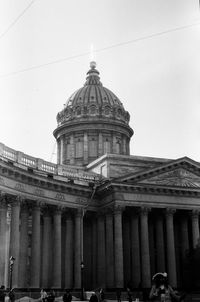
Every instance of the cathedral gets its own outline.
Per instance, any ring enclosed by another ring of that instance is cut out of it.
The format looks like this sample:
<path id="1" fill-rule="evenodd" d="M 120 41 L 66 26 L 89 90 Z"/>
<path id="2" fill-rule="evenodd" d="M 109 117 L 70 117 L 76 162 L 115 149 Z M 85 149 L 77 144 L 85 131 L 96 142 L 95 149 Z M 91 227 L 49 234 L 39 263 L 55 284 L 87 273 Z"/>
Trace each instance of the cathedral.
<path id="1" fill-rule="evenodd" d="M 153 274 L 157 272 L 167 272 L 170 285 L 176 288 L 183 286 L 183 264 L 186 254 L 198 245 L 199 235 L 200 186 L 200 164 L 187 157 L 174 160 L 130 155 L 130 140 L 134 133 L 129 124 L 130 116 L 117 96 L 102 84 L 95 62 L 91 62 L 84 86 L 73 93 L 68 99 L 64 107 L 57 115 L 57 126 L 53 134 L 57 143 L 57 165 L 10 148 L 2 143 L 0 145 L 0 283 L 8 287 L 12 284 L 14 288 L 25 289 L 53 288 L 58 290 L 65 288 L 80 290 L 83 286 L 87 291 L 99 287 L 111 290 L 118 288 L 123 289 L 129 285 L 132 289 L 143 288 L 150 288 Z M 10 258 L 14 260 L 10 268 Z"/>

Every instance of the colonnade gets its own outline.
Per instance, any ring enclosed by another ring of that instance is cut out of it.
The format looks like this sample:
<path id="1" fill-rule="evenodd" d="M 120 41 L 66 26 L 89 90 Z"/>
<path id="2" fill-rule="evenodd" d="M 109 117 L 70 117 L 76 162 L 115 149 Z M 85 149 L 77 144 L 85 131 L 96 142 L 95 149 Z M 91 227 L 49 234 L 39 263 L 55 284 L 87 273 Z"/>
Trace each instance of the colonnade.
<path id="1" fill-rule="evenodd" d="M 0 282 L 5 284 L 8 279 L 8 260 L 11 255 L 15 258 L 13 274 L 13 286 L 23 288 L 51 288 L 81 288 L 81 261 L 83 256 L 85 267 L 84 272 L 85 288 L 93 288 L 100 286 L 107 288 L 124 288 L 129 283 L 136 288 L 140 285 L 145 288 L 150 287 L 152 274 L 156 271 L 168 271 L 169 281 L 172 286 L 177 286 L 177 273 L 174 222 L 175 209 L 168 208 L 164 210 L 152 209 L 148 207 L 125 207 L 121 205 L 115 205 L 93 214 L 89 211 L 84 218 L 82 209 L 71 209 L 58 206 L 51 206 L 37 201 L 31 202 L 18 197 L 12 198 L 2 195 L 0 205 L 0 238 L 1 242 L 0 253 Z M 191 210 L 180 216 L 180 230 L 182 245 L 182 253 L 189 249 L 189 230 L 188 226 L 189 216 L 191 217 L 192 244 L 194 248 L 197 244 L 199 239 L 199 211 Z M 10 232 L 6 231 L 9 222 Z M 8 243 L 8 232 L 10 237 Z"/>

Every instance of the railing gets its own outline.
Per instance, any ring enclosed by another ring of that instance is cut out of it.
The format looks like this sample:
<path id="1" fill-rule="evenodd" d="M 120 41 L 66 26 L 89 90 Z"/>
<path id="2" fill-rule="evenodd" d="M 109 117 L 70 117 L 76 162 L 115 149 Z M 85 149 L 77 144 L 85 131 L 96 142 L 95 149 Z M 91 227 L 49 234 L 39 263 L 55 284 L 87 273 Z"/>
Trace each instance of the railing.
<path id="1" fill-rule="evenodd" d="M 33 157 L 23 153 L 24 152 L 17 151 L 4 145 L 4 144 L 0 143 L 0 157 L 4 160 L 12 162 L 18 164 L 18 166 L 22 166 L 48 173 L 56 175 L 58 175 L 66 177 L 70 179 L 77 179 L 84 180 L 88 182 L 94 182 L 99 180 L 99 176 L 87 172 L 80 169 L 71 169 L 64 165 L 60 165 L 46 161 L 42 159 Z"/>
<path id="2" fill-rule="evenodd" d="M 24 166 L 31 168 L 36 169 L 49 173 L 57 174 L 57 165 L 38 158 L 33 157 L 23 153 L 24 152 L 17 151 L 4 145 L 5 144 L 0 143 L 0 157 L 4 159 L 8 160 L 14 163 L 17 163 Z"/>

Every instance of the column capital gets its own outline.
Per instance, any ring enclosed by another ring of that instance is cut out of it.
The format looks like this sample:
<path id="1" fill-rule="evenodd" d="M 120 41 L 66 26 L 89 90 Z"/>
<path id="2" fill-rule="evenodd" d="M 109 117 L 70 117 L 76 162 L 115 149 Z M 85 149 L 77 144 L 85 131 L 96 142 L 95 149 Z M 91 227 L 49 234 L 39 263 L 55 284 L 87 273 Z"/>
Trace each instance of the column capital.
<path id="1" fill-rule="evenodd" d="M 116 204 L 118 205 L 114 205 L 113 210 L 114 214 L 120 214 L 125 210 L 125 206 L 120 204 Z"/>
<path id="2" fill-rule="evenodd" d="M 140 215 L 147 216 L 148 214 L 151 210 L 151 208 L 147 206 L 142 206 L 141 208 L 140 206 L 139 212 L 140 210 Z"/>
<path id="3" fill-rule="evenodd" d="M 166 208 L 165 213 L 166 217 L 170 217 L 174 215 L 176 211 L 176 209 L 174 208 Z"/>
<path id="4" fill-rule="evenodd" d="M 190 213 L 190 216 L 195 219 L 198 219 L 200 211 L 200 210 L 196 209 L 192 209 Z"/>
<path id="5" fill-rule="evenodd" d="M 0 192 L 0 209 L 2 209 L 6 208 L 7 204 L 7 202 L 6 193 L 1 191 Z"/>
<path id="6" fill-rule="evenodd" d="M 84 208 L 79 208 L 75 209 L 75 217 L 83 217 L 84 213 Z"/>
<path id="7" fill-rule="evenodd" d="M 24 197 L 23 197 L 19 195 L 15 196 L 14 195 L 11 199 L 11 204 L 13 207 L 17 207 L 21 205 L 24 201 L 25 200 Z"/>

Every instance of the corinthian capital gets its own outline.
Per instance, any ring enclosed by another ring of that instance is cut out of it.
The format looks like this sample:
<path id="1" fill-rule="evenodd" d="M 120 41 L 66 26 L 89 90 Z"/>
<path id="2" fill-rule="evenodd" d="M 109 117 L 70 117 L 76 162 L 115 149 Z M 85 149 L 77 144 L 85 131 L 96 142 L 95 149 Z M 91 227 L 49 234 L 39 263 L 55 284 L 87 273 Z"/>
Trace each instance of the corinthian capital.
<path id="1" fill-rule="evenodd" d="M 140 209 L 140 215 L 145 216 L 149 215 L 148 214 L 151 210 L 151 208 L 147 206 L 142 206 Z"/>
<path id="2" fill-rule="evenodd" d="M 174 215 L 176 211 L 176 209 L 174 208 L 166 208 L 165 212 L 166 216 L 166 217 L 170 217 Z"/>

